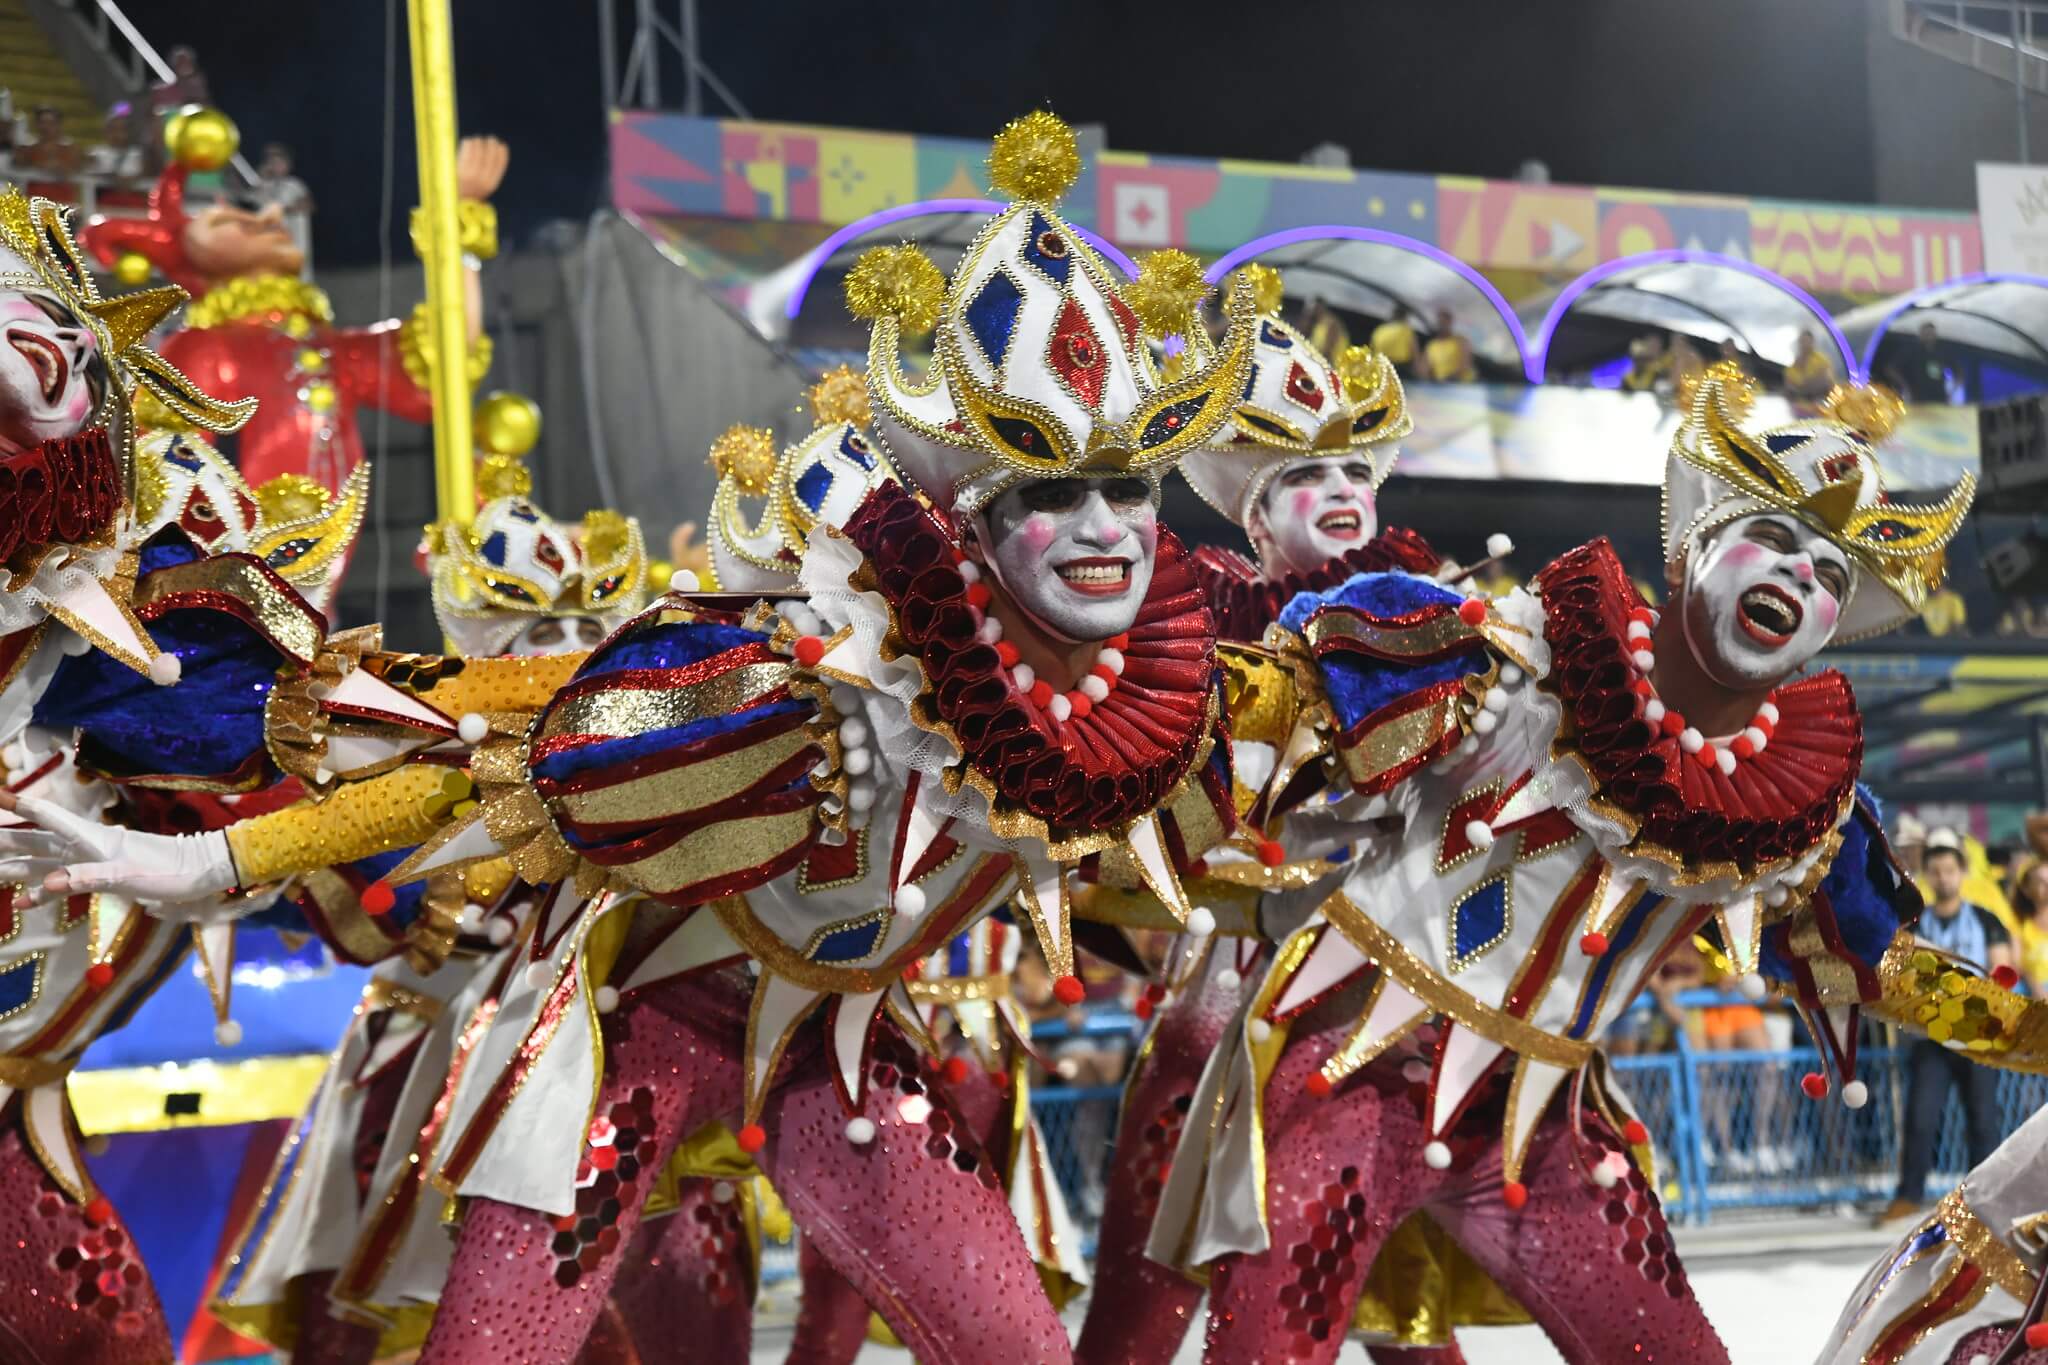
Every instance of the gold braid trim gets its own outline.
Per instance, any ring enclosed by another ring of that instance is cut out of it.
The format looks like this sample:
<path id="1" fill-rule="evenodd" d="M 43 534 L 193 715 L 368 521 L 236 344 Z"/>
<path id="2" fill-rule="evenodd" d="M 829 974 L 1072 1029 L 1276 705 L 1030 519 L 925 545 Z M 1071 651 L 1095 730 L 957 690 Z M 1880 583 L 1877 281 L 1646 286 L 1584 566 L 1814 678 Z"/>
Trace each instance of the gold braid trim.
<path id="1" fill-rule="evenodd" d="M 1070 917 L 1129 929 L 1181 933 L 1185 927 L 1148 888 L 1082 883 L 1073 887 Z M 1216 921 L 1216 936 L 1259 937 L 1258 906 L 1262 893 L 1256 888 L 1216 882 L 1206 879 L 1192 879 L 1183 886 L 1191 903 L 1210 909 Z"/>
<path id="2" fill-rule="evenodd" d="M 407 376 L 421 389 L 430 391 L 436 358 L 427 302 L 421 301 L 399 327 L 397 340 L 400 362 Z M 480 383 L 491 367 L 493 344 L 489 335 L 480 333 L 471 343 L 466 360 L 467 383 L 473 388 Z"/>
<path id="3" fill-rule="evenodd" d="M 218 285 L 188 306 L 185 326 L 195 330 L 207 329 L 259 316 L 283 323 L 297 316 L 305 323 L 331 324 L 334 315 L 327 295 L 317 286 L 294 277 L 270 274 L 234 278 Z"/>
<path id="4" fill-rule="evenodd" d="M 963 1003 L 999 1001 L 1013 998 L 1010 979 L 1006 974 L 950 977 L 934 980 L 918 979 L 907 981 L 908 993 L 914 1001 L 921 1003 L 952 1005 Z"/>
<path id="5" fill-rule="evenodd" d="M 412 1015 L 423 1022 L 431 1024 L 442 1013 L 444 1006 L 442 1002 L 432 997 L 396 984 L 385 979 L 373 977 L 365 989 L 361 1004 L 364 1011 L 395 1010 Z"/>
<path id="6" fill-rule="evenodd" d="M 469 784 L 461 771 L 433 765 L 412 765 L 364 781 L 346 784 L 322 802 L 306 801 L 229 826 L 226 835 L 241 882 L 251 885 L 309 872 L 423 842 L 466 803 L 451 801 L 443 785 L 452 777 Z"/>
<path id="7" fill-rule="evenodd" d="M 2020 996 L 1976 974 L 1976 969 L 1914 940 L 1909 930 L 1900 930 L 1878 965 L 1881 997 L 1867 1007 L 1875 1015 L 1966 1054 L 1974 1061 L 2021 1072 L 2048 1073 L 2048 1002 Z"/>
<path id="8" fill-rule="evenodd" d="M 1944 1196 L 1938 1206 L 1936 1215 L 1961 1255 L 1984 1271 L 2007 1294 L 2021 1304 L 2031 1303 L 2038 1277 L 2011 1247 L 1978 1218 L 1965 1200 L 1966 1182 Z"/>
<path id="9" fill-rule="evenodd" d="M 431 874 L 426 881 L 426 889 L 421 901 L 421 913 L 406 929 L 404 954 L 409 967 L 425 976 L 444 964 L 454 949 L 459 932 L 458 923 L 466 898 L 462 871 L 458 869 Z"/>
<path id="10" fill-rule="evenodd" d="M 1596 1052 L 1592 1044 L 1554 1034 L 1483 1003 L 1443 979 L 1339 891 L 1331 895 L 1320 908 L 1322 914 L 1347 940 L 1431 1009 L 1522 1056 L 1569 1069 L 1580 1067 Z"/>
<path id="11" fill-rule="evenodd" d="M 495 259 L 499 249 L 497 222 L 494 206 L 483 200 L 463 199 L 458 202 L 458 245 L 464 254 L 483 260 Z M 425 259 L 426 253 L 426 220 L 424 207 L 415 207 L 410 214 L 409 231 L 415 254 Z"/>

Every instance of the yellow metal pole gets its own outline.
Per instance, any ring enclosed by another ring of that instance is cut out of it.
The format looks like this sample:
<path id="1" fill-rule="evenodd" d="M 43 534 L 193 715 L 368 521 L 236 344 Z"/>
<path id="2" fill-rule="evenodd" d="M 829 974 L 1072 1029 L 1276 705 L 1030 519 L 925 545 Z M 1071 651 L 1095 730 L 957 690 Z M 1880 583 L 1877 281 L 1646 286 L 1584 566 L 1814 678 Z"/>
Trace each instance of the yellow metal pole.
<path id="1" fill-rule="evenodd" d="M 426 229 L 423 255 L 434 358 L 432 379 L 437 516 L 467 526 L 475 510 L 470 394 L 467 373 L 468 336 L 464 302 L 464 269 L 459 238 L 455 94 L 449 0 L 408 0 L 409 24 L 421 206 Z"/>

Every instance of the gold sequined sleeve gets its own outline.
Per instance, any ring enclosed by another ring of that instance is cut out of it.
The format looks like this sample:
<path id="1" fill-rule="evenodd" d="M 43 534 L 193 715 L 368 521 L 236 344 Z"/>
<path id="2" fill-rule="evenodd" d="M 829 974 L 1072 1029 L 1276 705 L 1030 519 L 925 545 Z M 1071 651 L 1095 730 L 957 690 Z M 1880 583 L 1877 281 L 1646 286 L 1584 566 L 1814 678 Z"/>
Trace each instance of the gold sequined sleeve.
<path id="1" fill-rule="evenodd" d="M 401 687 L 451 717 L 472 713 L 493 715 L 537 713 L 572 677 L 589 656 L 587 651 L 546 657 L 499 657 L 472 659 L 449 656 L 392 654 L 368 657 L 364 663 L 390 684 Z"/>
<path id="2" fill-rule="evenodd" d="M 1223 669 L 1225 719 L 1233 740 L 1280 745 L 1286 741 L 1294 726 L 1299 707 L 1293 670 L 1270 651 L 1244 645 L 1218 644 L 1218 659 Z"/>
<path id="3" fill-rule="evenodd" d="M 303 801 L 277 811 L 236 822 L 225 831 L 243 885 L 265 883 L 421 843 L 473 799 L 470 779 L 462 770 L 418 763 L 361 782 L 346 784 L 322 801 Z"/>
<path id="4" fill-rule="evenodd" d="M 2021 996 L 1978 974 L 1975 969 L 1914 940 L 1910 931 L 1900 931 L 1877 966 L 1881 997 L 1865 1006 L 1869 1012 L 1966 1055 L 1969 1059 L 2006 1069 L 2039 1073 L 2048 1072 L 2048 1001 Z"/>

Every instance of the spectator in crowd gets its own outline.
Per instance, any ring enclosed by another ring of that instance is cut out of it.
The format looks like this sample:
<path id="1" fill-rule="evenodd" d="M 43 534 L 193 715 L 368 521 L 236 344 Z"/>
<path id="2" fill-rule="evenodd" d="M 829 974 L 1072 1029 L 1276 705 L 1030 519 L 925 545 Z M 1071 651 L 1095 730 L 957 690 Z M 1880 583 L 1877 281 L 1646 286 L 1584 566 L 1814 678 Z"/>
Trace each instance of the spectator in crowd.
<path id="1" fill-rule="evenodd" d="M 1794 360 L 1784 370 L 1784 389 L 1787 397 L 1800 404 L 1818 405 L 1836 384 L 1836 372 L 1828 356 L 1819 347 L 1814 333 L 1811 329 L 1800 332 L 1796 345 Z"/>
<path id="2" fill-rule="evenodd" d="M 1451 309 L 1440 306 L 1435 312 L 1431 336 L 1424 349 L 1424 377 L 1440 382 L 1472 382 L 1478 379 L 1471 346 L 1458 330 Z"/>
<path id="3" fill-rule="evenodd" d="M 1752 373 L 1752 357 L 1733 336 L 1723 340 L 1719 345 L 1716 361 L 1735 365 L 1746 374 Z"/>
<path id="4" fill-rule="evenodd" d="M 190 46 L 180 45 L 172 48 L 167 57 L 172 73 L 170 78 L 156 84 L 151 91 L 151 106 L 160 116 L 188 105 L 210 103 L 210 93 L 207 80 L 200 68 L 194 51 Z"/>
<path id="5" fill-rule="evenodd" d="M 1882 1213 L 1881 1222 L 1919 1211 L 1926 1203 L 1926 1182 L 1951 1090 L 1960 1091 L 1966 1122 L 1969 1168 L 1988 1158 L 2002 1137 L 1996 1095 L 1998 1073 L 1930 1039 L 1915 1038 L 1906 1044 L 1906 1100 L 1901 1149 L 1901 1175 L 1895 1198 Z M 1930 900 L 1916 927 L 1919 937 L 1944 952 L 1986 970 L 2013 963 L 2012 940 L 1994 914 L 1964 899 L 1963 888 L 1968 869 L 1961 838 L 1949 829 L 1929 833 L 1921 862 Z"/>
<path id="6" fill-rule="evenodd" d="M 1387 358 L 1404 378 L 1414 378 L 1418 347 L 1415 329 L 1406 317 L 1397 315 L 1375 328 L 1370 337 L 1371 349 Z"/>
<path id="7" fill-rule="evenodd" d="M 44 177 L 68 179 L 80 173 L 84 164 L 83 152 L 66 134 L 61 112 L 53 106 L 43 105 L 35 110 L 35 141 L 18 155 L 18 164 Z"/>
<path id="8" fill-rule="evenodd" d="M 258 169 L 258 176 L 249 194 L 258 211 L 275 207 L 281 214 L 305 263 L 302 269 L 310 271 L 310 217 L 315 207 L 310 192 L 303 181 L 294 175 L 291 149 L 281 142 L 267 143 Z"/>
<path id="9" fill-rule="evenodd" d="M 1622 376 L 1620 387 L 1627 392 L 1648 392 L 1668 386 L 1675 357 L 1666 346 L 1662 333 L 1650 332 L 1636 338 L 1629 345 L 1629 366 Z"/>
<path id="10" fill-rule="evenodd" d="M 1912 338 L 1899 341 L 1891 347 L 1891 358 L 1885 375 L 1893 388 L 1912 403 L 1948 403 L 1956 382 L 1943 353 L 1944 348 L 1934 323 L 1930 321 L 1921 324 Z"/>
<path id="11" fill-rule="evenodd" d="M 2025 863 L 2016 886 L 2014 909 L 2019 918 L 2018 967 L 2030 993 L 2038 997 L 2048 997 L 2048 861 L 2030 857 Z"/>
<path id="12" fill-rule="evenodd" d="M 106 120 L 102 141 L 87 153 L 86 167 L 92 174 L 110 179 L 131 180 L 142 177 L 146 170 L 143 150 L 137 141 L 132 111 L 125 102 L 114 106 Z"/>

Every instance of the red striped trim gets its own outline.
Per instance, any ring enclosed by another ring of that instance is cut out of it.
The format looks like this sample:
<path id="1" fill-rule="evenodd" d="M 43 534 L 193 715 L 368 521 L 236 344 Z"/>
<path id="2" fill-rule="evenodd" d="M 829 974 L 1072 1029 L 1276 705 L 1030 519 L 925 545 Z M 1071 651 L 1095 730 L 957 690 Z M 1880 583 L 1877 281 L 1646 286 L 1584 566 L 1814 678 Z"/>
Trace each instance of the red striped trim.
<path id="1" fill-rule="evenodd" d="M 1964 1262 L 1948 1284 L 1893 1325 L 1864 1358 L 1865 1365 L 1896 1365 L 1923 1334 L 1953 1314 L 1975 1287 L 1984 1273 L 1975 1264 Z"/>
<path id="2" fill-rule="evenodd" d="M 1560 952 L 1571 931 L 1578 923 L 1590 898 L 1600 885 L 1604 861 L 1595 851 L 1553 906 L 1536 943 L 1510 988 L 1503 1004 L 1504 1012 L 1514 1018 L 1525 1019 L 1543 994 L 1553 975 Z"/>
<path id="3" fill-rule="evenodd" d="M 619 866 L 643 860 L 668 849 L 695 832 L 717 825 L 782 814 L 816 804 L 822 799 L 816 788 L 791 786 L 816 763 L 811 750 L 803 749 L 748 787 L 717 803 L 668 816 L 653 810 L 646 821 L 586 823 L 561 815 L 557 817 L 560 828 L 590 846 L 577 845 L 576 851 L 591 862 L 605 866 Z M 591 843 L 636 830 L 648 832 L 617 843 Z M 661 822 L 652 829 L 646 829 L 650 819 Z"/>
<path id="4" fill-rule="evenodd" d="M 468 1125 L 438 1175 L 448 1186 L 459 1186 L 476 1163 L 503 1113 L 546 1048 L 569 1011 L 577 993 L 581 964 L 571 959 L 518 1049 L 492 1084 L 477 1112 L 477 1118 Z"/>
<path id="5" fill-rule="evenodd" d="M 567 779 L 534 778 L 535 790 L 544 797 L 571 795 L 602 789 L 683 766 L 710 760 L 755 745 L 804 725 L 809 717 L 800 711 L 768 717 L 728 732 L 593 769 Z M 543 741 L 534 746 L 529 764 L 538 763 L 561 752 L 621 738 L 617 736 L 575 736 Z"/>

